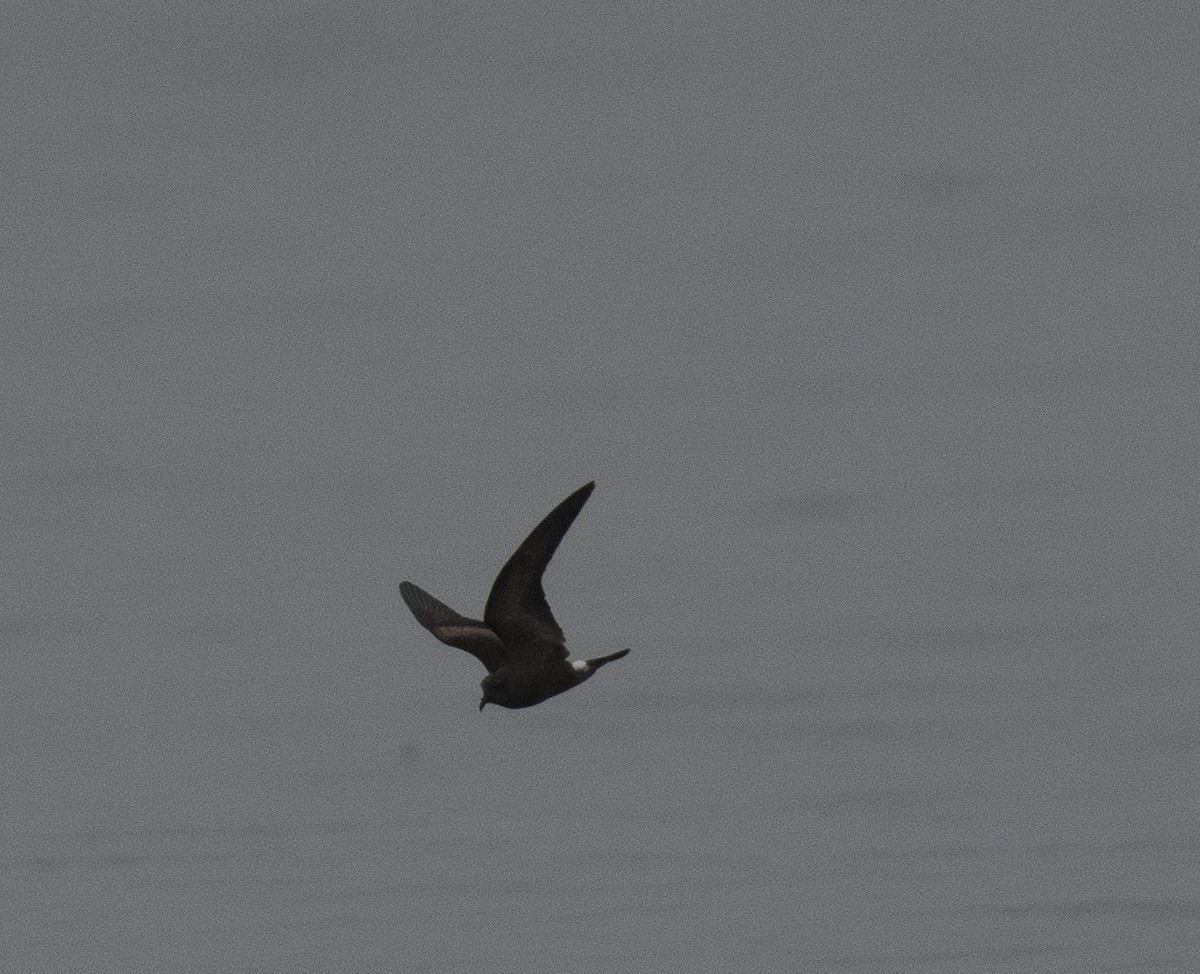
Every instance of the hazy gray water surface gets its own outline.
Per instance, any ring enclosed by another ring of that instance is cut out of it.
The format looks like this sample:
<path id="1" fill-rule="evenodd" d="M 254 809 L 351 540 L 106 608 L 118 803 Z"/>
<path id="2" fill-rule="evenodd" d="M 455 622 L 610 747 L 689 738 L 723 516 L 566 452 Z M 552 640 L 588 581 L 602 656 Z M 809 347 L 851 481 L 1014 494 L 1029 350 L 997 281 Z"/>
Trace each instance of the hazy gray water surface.
<path id="1" fill-rule="evenodd" d="M 249 8 L 32 7 L 5 17 L 3 340 L 0 356 L 0 774 L 0 969 L 6 972 L 413 971 L 1193 972 L 1200 968 L 1197 475 L 1196 18 L 1159 5 L 702 5 L 651 9 L 514 4 L 424 7 L 317 3 Z M 480 613 L 494 573 L 534 522 L 590 478 L 599 484 L 546 576 L 549 598 L 577 656 L 634 649 L 583 687 L 527 711 L 477 710 L 479 665 L 421 630 L 396 593 L 407 577 L 466 613 Z"/>

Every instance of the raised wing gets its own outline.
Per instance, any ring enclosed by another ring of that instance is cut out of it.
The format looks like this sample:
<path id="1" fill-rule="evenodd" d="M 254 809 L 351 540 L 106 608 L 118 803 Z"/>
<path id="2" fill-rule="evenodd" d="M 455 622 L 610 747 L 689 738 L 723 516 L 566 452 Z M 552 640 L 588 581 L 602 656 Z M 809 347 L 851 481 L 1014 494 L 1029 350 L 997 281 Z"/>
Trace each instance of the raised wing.
<path id="1" fill-rule="evenodd" d="M 589 482 L 561 502 L 538 524 L 501 569 L 491 589 L 484 613 L 485 623 L 514 654 L 537 657 L 564 658 L 568 655 L 563 634 L 548 605 L 542 585 L 542 576 L 560 542 L 594 489 L 594 482 Z"/>
<path id="2" fill-rule="evenodd" d="M 438 639 L 448 645 L 464 650 L 479 659 L 491 673 L 497 670 L 506 662 L 508 655 L 507 649 L 495 632 L 482 622 L 462 616 L 417 586 L 405 581 L 399 585 L 401 595 L 416 619 Z"/>

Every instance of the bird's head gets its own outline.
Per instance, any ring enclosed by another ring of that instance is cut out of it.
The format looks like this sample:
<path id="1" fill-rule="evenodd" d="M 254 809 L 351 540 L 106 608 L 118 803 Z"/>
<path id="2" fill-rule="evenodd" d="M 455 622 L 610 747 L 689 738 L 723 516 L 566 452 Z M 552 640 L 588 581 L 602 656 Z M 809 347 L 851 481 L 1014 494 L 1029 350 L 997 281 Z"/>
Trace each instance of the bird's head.
<path id="1" fill-rule="evenodd" d="M 506 684 L 506 679 L 503 673 L 498 672 L 487 675 L 481 682 L 482 696 L 478 709 L 481 711 L 487 703 L 496 703 L 502 698 Z"/>

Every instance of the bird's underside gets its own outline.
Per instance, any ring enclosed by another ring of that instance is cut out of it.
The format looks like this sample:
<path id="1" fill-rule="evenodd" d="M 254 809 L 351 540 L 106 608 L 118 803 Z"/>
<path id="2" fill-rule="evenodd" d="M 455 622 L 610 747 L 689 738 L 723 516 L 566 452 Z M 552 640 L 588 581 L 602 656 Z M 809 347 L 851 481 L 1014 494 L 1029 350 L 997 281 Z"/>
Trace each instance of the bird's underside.
<path id="1" fill-rule="evenodd" d="M 487 600 L 483 621 L 463 616 L 407 580 L 400 584 L 401 595 L 417 620 L 439 640 L 478 657 L 489 672 L 481 684 L 483 692 L 480 709 L 488 702 L 515 709 L 530 706 L 575 686 L 589 678 L 600 667 L 627 654 L 629 650 L 587 660 L 569 661 L 564 636 L 548 605 L 542 585 L 542 576 L 562 539 L 595 487 L 591 481 L 562 501 L 533 530 L 499 571 Z"/>

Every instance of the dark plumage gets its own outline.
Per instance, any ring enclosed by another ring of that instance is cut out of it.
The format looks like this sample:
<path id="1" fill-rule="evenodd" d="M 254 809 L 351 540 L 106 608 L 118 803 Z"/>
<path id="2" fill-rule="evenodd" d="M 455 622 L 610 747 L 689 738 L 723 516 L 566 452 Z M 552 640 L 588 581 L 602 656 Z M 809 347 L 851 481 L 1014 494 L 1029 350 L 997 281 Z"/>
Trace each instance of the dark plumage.
<path id="1" fill-rule="evenodd" d="M 400 583 L 400 594 L 418 621 L 442 642 L 473 654 L 489 671 L 481 683 L 483 693 L 479 709 L 489 702 L 513 709 L 531 706 L 588 680 L 602 665 L 627 655 L 628 648 L 606 656 L 579 661 L 569 660 L 564 635 L 547 604 L 541 578 L 557 547 L 595 487 L 591 481 L 566 498 L 538 524 L 501 569 L 492 586 L 481 621 L 464 617 L 408 581 Z"/>

